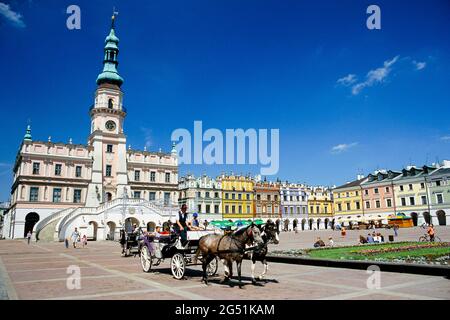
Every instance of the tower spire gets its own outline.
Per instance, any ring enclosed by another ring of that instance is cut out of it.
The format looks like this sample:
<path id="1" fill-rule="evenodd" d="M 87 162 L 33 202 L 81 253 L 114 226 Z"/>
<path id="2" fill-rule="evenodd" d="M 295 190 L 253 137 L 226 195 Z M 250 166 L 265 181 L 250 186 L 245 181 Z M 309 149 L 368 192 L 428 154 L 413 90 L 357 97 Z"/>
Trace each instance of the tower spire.
<path id="1" fill-rule="evenodd" d="M 114 9 L 112 17 L 111 28 L 109 35 L 108 35 L 105 40 L 103 67 L 102 72 L 98 76 L 96 81 L 98 85 L 105 83 L 112 84 L 116 85 L 120 87 L 124 80 L 119 74 L 117 69 L 118 63 L 118 59 L 119 47 L 118 49 L 119 38 L 115 34 L 115 23 L 116 17 L 118 13 Z"/>
<path id="2" fill-rule="evenodd" d="M 29 125 L 27 125 L 26 134 L 24 136 L 24 141 L 32 141 L 31 128 L 31 126 Z"/>
<path id="3" fill-rule="evenodd" d="M 113 8 L 113 12 L 111 20 L 111 29 L 114 29 L 115 28 L 115 24 L 114 26 L 116 16 L 120 13 L 114 9 L 116 8 L 114 6 Z"/>

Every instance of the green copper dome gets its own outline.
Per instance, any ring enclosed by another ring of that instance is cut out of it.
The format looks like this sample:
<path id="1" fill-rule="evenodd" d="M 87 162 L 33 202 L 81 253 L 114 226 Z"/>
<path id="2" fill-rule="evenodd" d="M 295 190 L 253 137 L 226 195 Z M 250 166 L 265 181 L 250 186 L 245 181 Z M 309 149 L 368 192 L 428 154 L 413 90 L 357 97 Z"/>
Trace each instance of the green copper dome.
<path id="1" fill-rule="evenodd" d="M 119 39 L 115 34 L 114 28 L 112 28 L 109 35 L 106 37 L 105 42 L 105 43 L 112 42 L 119 43 Z"/>
<path id="2" fill-rule="evenodd" d="M 120 87 L 124 80 L 119 74 L 117 69 L 118 63 L 118 59 L 119 47 L 118 49 L 119 38 L 115 35 L 114 24 L 114 15 L 113 17 L 113 21 L 109 35 L 106 37 L 105 41 L 103 66 L 103 70 L 98 76 L 96 81 L 98 85 L 105 83 L 114 84 Z"/>
<path id="3" fill-rule="evenodd" d="M 27 141 L 32 141 L 31 131 L 31 127 L 32 126 L 28 125 L 26 130 L 26 134 L 24 136 L 24 140 Z"/>

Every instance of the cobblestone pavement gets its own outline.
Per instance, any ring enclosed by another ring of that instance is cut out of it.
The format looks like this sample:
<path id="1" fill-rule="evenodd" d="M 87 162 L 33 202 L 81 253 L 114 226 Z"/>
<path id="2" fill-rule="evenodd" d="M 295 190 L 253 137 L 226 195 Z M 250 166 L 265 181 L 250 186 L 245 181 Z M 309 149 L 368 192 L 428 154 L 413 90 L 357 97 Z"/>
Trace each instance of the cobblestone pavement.
<path id="1" fill-rule="evenodd" d="M 86 248 L 66 249 L 62 243 L 51 243 L 39 242 L 28 245 L 22 240 L 0 240 L 0 299 L 171 299 L 234 299 L 427 299 L 450 299 L 450 281 L 441 277 L 381 272 L 381 289 L 367 289 L 367 281 L 370 275 L 365 270 L 358 270 L 271 263 L 267 280 L 254 287 L 250 282 L 250 261 L 244 261 L 243 271 L 245 287 L 241 290 L 236 286 L 221 285 L 219 276 L 212 278 L 209 286 L 202 284 L 200 266 L 190 266 L 186 274 L 188 280 L 176 280 L 171 276 L 168 260 L 155 268 L 156 272 L 148 273 L 142 272 L 138 258 L 130 257 L 126 258 L 120 257 L 120 246 L 115 242 L 90 242 Z M 358 231 L 351 231 L 346 238 L 341 238 L 338 232 L 325 231 L 307 231 L 296 234 L 292 232 L 281 233 L 281 245 L 272 248 L 282 249 L 310 247 L 312 242 L 319 236 L 326 240 L 332 234 L 337 244 L 354 243 L 359 235 Z M 72 266 L 79 267 L 81 278 L 81 289 L 69 289 L 67 285 Z M 400 229 L 399 240 L 415 240 L 424 232 L 421 228 Z M 438 228 L 438 234 L 444 240 L 450 241 L 450 227 Z M 257 265 L 257 272 L 262 272 L 262 265 Z M 219 274 L 224 271 L 220 265 Z"/>

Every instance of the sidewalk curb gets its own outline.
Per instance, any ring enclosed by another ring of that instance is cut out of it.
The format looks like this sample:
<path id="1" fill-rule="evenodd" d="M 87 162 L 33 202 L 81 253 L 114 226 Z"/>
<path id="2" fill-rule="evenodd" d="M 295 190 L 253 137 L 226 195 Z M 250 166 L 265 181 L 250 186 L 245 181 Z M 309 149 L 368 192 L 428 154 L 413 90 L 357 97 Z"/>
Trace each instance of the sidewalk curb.
<path id="1" fill-rule="evenodd" d="M 364 261 L 342 260 L 331 260 L 302 257 L 280 256 L 268 255 L 266 258 L 268 262 L 305 265 L 318 266 L 323 267 L 342 268 L 366 270 L 371 266 L 378 266 L 381 270 L 379 271 L 388 272 L 406 273 L 435 276 L 442 276 L 450 278 L 450 267 L 446 266 L 432 265 L 426 265 L 403 263 L 394 263 L 374 261 Z"/>

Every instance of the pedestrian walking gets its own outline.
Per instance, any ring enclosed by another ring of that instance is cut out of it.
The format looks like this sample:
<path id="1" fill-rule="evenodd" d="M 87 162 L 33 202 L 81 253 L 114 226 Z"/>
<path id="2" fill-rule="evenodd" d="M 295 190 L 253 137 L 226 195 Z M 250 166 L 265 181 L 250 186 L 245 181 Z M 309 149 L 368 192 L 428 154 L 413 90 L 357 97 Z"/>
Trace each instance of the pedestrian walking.
<path id="1" fill-rule="evenodd" d="M 82 239 L 82 243 L 83 249 L 86 245 L 87 247 L 87 239 L 86 235 L 83 235 Z"/>
<path id="2" fill-rule="evenodd" d="M 76 244 L 79 238 L 80 238 L 80 234 L 77 229 L 76 227 L 73 233 L 72 232 L 71 238 L 73 246 L 73 248 L 76 248 Z"/>
<path id="3" fill-rule="evenodd" d="M 31 231 L 28 231 L 26 238 L 27 236 L 27 243 L 30 244 L 32 234 Z"/>
<path id="4" fill-rule="evenodd" d="M 398 225 L 394 225 L 393 230 L 394 228 L 394 236 L 397 237 L 398 235 L 398 227 L 399 229 Z"/>

